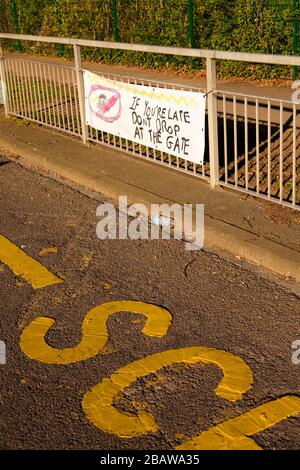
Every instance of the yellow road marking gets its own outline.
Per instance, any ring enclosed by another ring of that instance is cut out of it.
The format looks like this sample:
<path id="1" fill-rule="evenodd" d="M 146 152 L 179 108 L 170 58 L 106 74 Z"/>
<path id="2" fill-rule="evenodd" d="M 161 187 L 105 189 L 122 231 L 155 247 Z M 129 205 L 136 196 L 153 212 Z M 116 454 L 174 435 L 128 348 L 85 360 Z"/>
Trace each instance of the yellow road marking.
<path id="1" fill-rule="evenodd" d="M 63 281 L 41 264 L 28 255 L 20 248 L 2 235 L 0 235 L 0 261 L 9 267 L 17 276 L 21 276 L 24 279 L 35 289 L 41 288 L 63 282 Z"/>
<path id="2" fill-rule="evenodd" d="M 84 255 L 81 260 L 81 269 L 85 269 L 88 268 L 92 260 L 94 255 L 94 251 L 93 251 L 89 253 Z"/>
<path id="3" fill-rule="evenodd" d="M 68 227 L 73 228 L 77 226 L 77 223 L 73 221 L 69 221 L 65 222 L 65 225 Z"/>
<path id="4" fill-rule="evenodd" d="M 257 407 L 234 418 L 228 420 L 208 430 L 176 447 L 177 450 L 263 450 L 254 440 L 249 437 L 259 433 L 269 428 L 287 418 L 296 415 L 300 413 L 300 397 L 296 396 L 290 395 L 272 401 Z"/>
<path id="5" fill-rule="evenodd" d="M 154 305 L 141 302 L 131 301 L 116 301 L 114 302 L 108 302 L 96 307 L 88 312 L 85 317 L 82 324 L 82 340 L 78 345 L 71 348 L 61 349 L 53 348 L 46 343 L 45 337 L 49 330 L 55 323 L 54 319 L 47 317 L 39 317 L 33 320 L 31 324 L 22 331 L 20 342 L 21 349 L 28 357 L 50 364 L 67 364 L 84 360 L 91 358 L 98 354 L 104 347 L 108 339 L 108 336 L 106 324 L 109 317 L 116 313 L 124 311 L 144 315 L 147 319 L 141 332 L 146 335 L 159 338 L 164 336 L 167 332 L 172 320 L 171 314 L 165 309 Z"/>
<path id="6" fill-rule="evenodd" d="M 105 281 L 102 286 L 103 289 L 106 290 L 110 290 L 112 289 L 112 285 L 107 281 Z"/>
<path id="7" fill-rule="evenodd" d="M 225 351 L 203 347 L 191 347 L 157 353 L 127 365 L 112 374 L 110 378 L 106 378 L 85 395 L 82 402 L 82 407 L 88 418 L 95 426 L 108 433 L 114 434 L 123 438 L 129 438 L 157 431 L 158 427 L 151 413 L 141 410 L 135 415 L 122 413 L 114 407 L 114 400 L 119 393 L 138 379 L 174 363 L 187 363 L 192 364 L 200 362 L 218 365 L 223 370 L 223 378 L 215 390 L 216 394 L 230 401 L 235 401 L 241 398 L 246 391 L 251 387 L 253 380 L 251 369 L 241 358 Z"/>
<path id="8" fill-rule="evenodd" d="M 39 255 L 43 256 L 44 255 L 50 253 L 56 253 L 54 254 L 58 253 L 58 248 L 56 247 L 46 247 L 42 248 L 39 252 Z"/>

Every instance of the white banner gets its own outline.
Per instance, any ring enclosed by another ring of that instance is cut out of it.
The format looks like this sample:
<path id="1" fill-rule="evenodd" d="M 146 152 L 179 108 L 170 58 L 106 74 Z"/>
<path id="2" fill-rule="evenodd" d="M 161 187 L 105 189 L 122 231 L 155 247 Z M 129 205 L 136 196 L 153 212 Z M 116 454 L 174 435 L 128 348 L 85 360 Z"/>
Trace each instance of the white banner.
<path id="1" fill-rule="evenodd" d="M 205 95 L 198 92 L 192 92 L 137 85 L 114 81 L 102 77 L 88 71 L 84 71 L 86 123 L 94 128 L 173 155 L 198 164 L 203 164 L 205 141 Z"/>

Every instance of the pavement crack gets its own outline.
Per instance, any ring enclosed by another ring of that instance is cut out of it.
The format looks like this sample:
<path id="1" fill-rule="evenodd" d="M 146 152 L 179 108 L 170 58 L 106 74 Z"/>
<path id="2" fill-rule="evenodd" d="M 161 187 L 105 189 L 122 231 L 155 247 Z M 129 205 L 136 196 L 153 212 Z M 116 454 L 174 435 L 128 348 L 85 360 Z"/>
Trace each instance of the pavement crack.
<path id="1" fill-rule="evenodd" d="M 272 241 L 271 242 L 276 244 L 285 248 L 287 248 L 297 253 L 300 253 L 300 250 L 296 248 L 289 246 L 291 245 L 295 245 L 293 246 L 298 247 L 300 246 L 292 242 L 289 242 L 289 245 L 283 243 L 279 241 L 277 241 L 273 239 L 268 236 L 264 235 L 262 235 L 262 239 L 263 238 L 268 241 Z"/>
<path id="2" fill-rule="evenodd" d="M 240 227 L 240 226 L 221 219 L 219 218 L 206 213 L 206 216 L 212 219 L 212 220 L 216 220 L 224 223 L 235 228 L 237 228 L 246 232 L 254 236 L 258 239 L 262 238 L 278 245 L 289 249 L 299 254 L 300 250 L 296 249 L 281 242 L 275 240 L 266 235 L 257 233 L 254 231 L 244 228 Z M 295 245 L 292 241 L 291 244 Z"/>
<path id="3" fill-rule="evenodd" d="M 255 236 L 258 238 L 261 238 L 261 235 L 252 230 L 247 229 L 235 224 L 222 219 L 218 217 L 213 216 L 207 213 L 205 215 L 211 219 L 214 220 L 221 222 L 225 224 L 243 231 Z"/>
<path id="4" fill-rule="evenodd" d="M 243 217 L 243 219 L 249 226 L 253 231 L 254 229 L 254 228 L 250 221 L 247 219 L 249 218 Z"/>
<path id="5" fill-rule="evenodd" d="M 187 271 L 190 266 L 197 260 L 198 256 L 196 256 L 196 257 L 192 259 L 192 260 L 187 263 L 184 269 L 184 273 L 185 277 L 188 277 Z"/>

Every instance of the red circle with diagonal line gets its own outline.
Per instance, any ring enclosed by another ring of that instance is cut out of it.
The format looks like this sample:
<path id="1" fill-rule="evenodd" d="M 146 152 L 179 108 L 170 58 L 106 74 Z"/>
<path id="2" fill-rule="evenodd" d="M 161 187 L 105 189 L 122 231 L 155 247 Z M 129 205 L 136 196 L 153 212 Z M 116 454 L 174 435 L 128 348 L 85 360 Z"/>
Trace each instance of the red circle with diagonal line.
<path id="1" fill-rule="evenodd" d="M 89 105 L 91 112 L 101 119 L 107 122 L 113 122 L 119 119 L 121 115 L 121 95 L 117 90 L 110 88 L 97 84 L 91 86 L 89 94 Z M 98 96 L 97 111 L 94 107 L 91 102 L 91 97 L 98 91 L 103 92 Z M 107 98 L 106 94 L 111 95 Z"/>

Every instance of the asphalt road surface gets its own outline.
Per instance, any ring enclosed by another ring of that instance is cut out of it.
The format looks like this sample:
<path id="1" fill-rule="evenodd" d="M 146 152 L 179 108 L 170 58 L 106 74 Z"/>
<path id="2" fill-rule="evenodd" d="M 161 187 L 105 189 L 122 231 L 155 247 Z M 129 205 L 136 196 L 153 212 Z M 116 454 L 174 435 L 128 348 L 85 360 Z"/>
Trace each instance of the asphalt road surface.
<path id="1" fill-rule="evenodd" d="M 1 449 L 166 449 L 239 448 L 296 449 L 300 447 L 300 366 L 292 362 L 292 343 L 300 337 L 300 298 L 286 286 L 274 282 L 248 267 L 209 252 L 188 252 L 181 241 L 99 240 L 96 235 L 98 201 L 21 166 L 2 155 L 0 163 L 1 216 L 0 221 L 0 274 L 1 296 L 0 339 L 6 344 L 6 364 L 0 364 L 0 409 Z"/>

